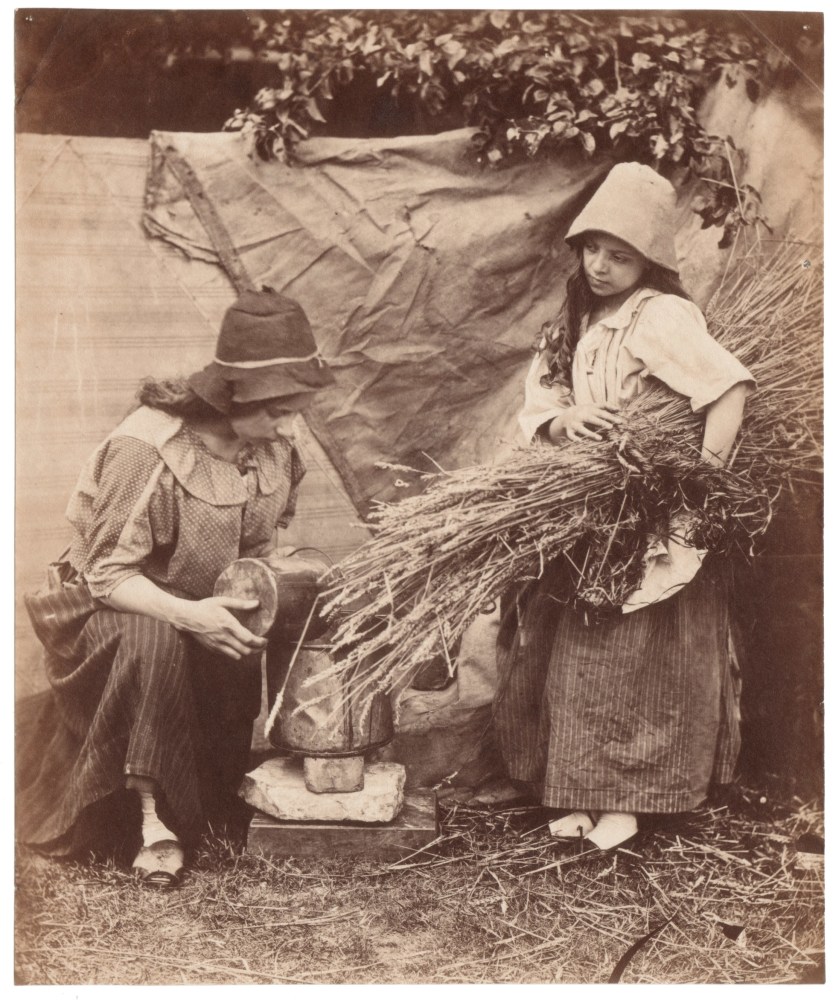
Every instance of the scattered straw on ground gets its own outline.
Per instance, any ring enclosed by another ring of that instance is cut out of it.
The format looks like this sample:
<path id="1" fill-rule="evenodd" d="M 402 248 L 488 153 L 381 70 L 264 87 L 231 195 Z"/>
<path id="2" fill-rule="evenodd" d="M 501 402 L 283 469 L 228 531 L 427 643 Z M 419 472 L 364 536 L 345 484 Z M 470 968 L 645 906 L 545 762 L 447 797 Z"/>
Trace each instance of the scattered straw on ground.
<path id="1" fill-rule="evenodd" d="M 21 851 L 18 870 L 16 950 L 18 984 L 490 983 L 606 982 L 617 967 L 622 983 L 791 983 L 823 981 L 823 886 L 821 873 L 800 869 L 795 845 L 802 834 L 821 834 L 821 811 L 798 801 L 776 807 L 757 794 L 745 793 L 728 802 L 679 817 L 644 835 L 629 849 L 595 859 L 568 859 L 547 834 L 544 815 L 537 808 L 479 809 L 453 804 L 442 809 L 442 836 L 429 853 L 384 866 L 367 861 L 234 857 L 218 843 L 207 845 L 177 892 L 153 893 L 110 865 L 61 864 Z M 654 934 L 626 960 L 629 949 L 650 932 Z"/>

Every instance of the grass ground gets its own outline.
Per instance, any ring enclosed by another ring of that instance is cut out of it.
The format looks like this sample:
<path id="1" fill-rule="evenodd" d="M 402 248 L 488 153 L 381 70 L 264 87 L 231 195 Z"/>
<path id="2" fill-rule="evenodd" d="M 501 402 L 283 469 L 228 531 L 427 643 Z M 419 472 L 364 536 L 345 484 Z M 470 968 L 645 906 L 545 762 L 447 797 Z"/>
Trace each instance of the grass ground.
<path id="1" fill-rule="evenodd" d="M 20 984 L 509 983 L 606 982 L 619 962 L 622 983 L 794 983 L 823 981 L 823 888 L 821 872 L 804 869 L 795 845 L 802 834 L 821 833 L 821 812 L 797 801 L 778 806 L 744 792 L 729 802 L 688 814 L 643 835 L 628 849 L 594 859 L 566 858 L 549 837 L 537 808 L 475 809 L 462 804 L 442 806 L 442 837 L 430 852 L 390 866 L 346 860 L 274 859 L 245 854 L 233 856 L 222 843 L 208 842 L 178 891 L 156 894 L 111 865 L 65 864 L 20 851 L 17 876 L 16 981 Z M 653 930 L 654 934 L 621 966 L 632 946 Z"/>

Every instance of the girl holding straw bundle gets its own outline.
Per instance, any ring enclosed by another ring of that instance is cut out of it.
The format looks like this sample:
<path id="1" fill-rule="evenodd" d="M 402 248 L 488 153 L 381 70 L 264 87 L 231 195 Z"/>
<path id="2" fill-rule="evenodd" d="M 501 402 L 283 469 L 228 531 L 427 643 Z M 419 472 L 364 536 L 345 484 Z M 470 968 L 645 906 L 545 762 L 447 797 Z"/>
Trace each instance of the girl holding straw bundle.
<path id="1" fill-rule="evenodd" d="M 553 834 L 568 841 L 586 840 L 603 851 L 623 844 L 637 834 L 639 814 L 684 812 L 702 803 L 711 785 L 732 779 L 739 748 L 737 696 L 730 657 L 726 578 L 720 562 L 687 543 L 685 519 L 676 516 L 662 537 L 651 538 L 639 587 L 627 597 L 620 614 L 592 623 L 558 598 L 558 566 L 553 566 L 504 619 L 499 640 L 501 691 L 496 703 L 496 725 L 511 778 L 540 788 L 543 804 L 563 814 L 550 825 Z M 556 448 L 563 442 L 601 438 L 619 423 L 619 409 L 656 379 L 690 400 L 693 412 L 703 414 L 702 460 L 717 466 L 727 461 L 741 422 L 747 391 L 755 384 L 749 372 L 708 334 L 703 315 L 681 287 L 674 244 L 675 193 L 672 185 L 647 166 L 628 162 L 615 166 L 565 236 L 580 258 L 557 322 L 547 329 L 527 379 L 525 405 L 519 419 L 527 441 L 537 439 Z"/>

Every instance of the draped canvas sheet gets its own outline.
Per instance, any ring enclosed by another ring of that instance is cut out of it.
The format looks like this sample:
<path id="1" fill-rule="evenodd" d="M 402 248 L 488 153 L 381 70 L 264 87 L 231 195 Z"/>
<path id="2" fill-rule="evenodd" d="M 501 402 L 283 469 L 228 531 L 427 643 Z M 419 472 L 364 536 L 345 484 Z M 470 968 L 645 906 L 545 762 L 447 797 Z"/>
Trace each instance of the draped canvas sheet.
<path id="1" fill-rule="evenodd" d="M 165 151 L 170 145 L 188 161 L 220 216 L 251 277 L 298 299 L 307 311 L 325 356 L 336 369 L 337 387 L 327 392 L 320 409 L 367 497 L 399 495 L 392 474 L 374 467 L 378 459 L 429 468 L 431 459 L 446 467 L 491 459 L 500 435 L 513 436 L 522 379 L 536 332 L 555 309 L 571 261 L 548 255 L 589 190 L 610 165 L 579 159 L 523 166 L 503 171 L 484 171 L 468 159 L 469 131 L 381 141 L 318 139 L 303 145 L 298 166 L 264 163 L 247 155 L 246 141 L 235 135 L 153 135 L 154 167 L 150 181 L 148 229 L 197 256 L 211 258 L 206 234 L 181 194 L 177 180 L 165 166 Z"/>
<path id="2" fill-rule="evenodd" d="M 218 260 L 210 240 L 166 162 L 166 149 L 176 151 L 192 168 L 252 277 L 298 299 L 307 310 L 326 357 L 335 368 L 338 382 L 319 404 L 328 429 L 357 479 L 362 498 L 402 496 L 402 476 L 374 467 L 380 459 L 429 469 L 432 460 L 447 468 L 493 459 L 502 443 L 514 438 L 523 375 L 537 331 L 556 312 L 575 259 L 562 242 L 566 227 L 612 163 L 575 153 L 500 169 L 480 168 L 471 157 L 471 129 L 431 136 L 388 139 L 316 139 L 300 144 L 294 166 L 260 161 L 240 134 L 153 134 L 145 227 L 197 260 Z M 749 153 L 745 178 L 760 190 L 775 229 L 802 228 L 820 206 L 821 150 L 819 138 L 778 95 L 753 106 L 739 87 L 714 89 L 706 105 L 707 127 L 729 134 Z M 719 229 L 703 230 L 688 206 L 692 191 L 684 188 L 679 201 L 677 246 L 684 284 L 704 308 L 727 262 L 727 253 L 718 249 Z M 790 146 L 773 145 L 772 134 L 787 137 Z"/>

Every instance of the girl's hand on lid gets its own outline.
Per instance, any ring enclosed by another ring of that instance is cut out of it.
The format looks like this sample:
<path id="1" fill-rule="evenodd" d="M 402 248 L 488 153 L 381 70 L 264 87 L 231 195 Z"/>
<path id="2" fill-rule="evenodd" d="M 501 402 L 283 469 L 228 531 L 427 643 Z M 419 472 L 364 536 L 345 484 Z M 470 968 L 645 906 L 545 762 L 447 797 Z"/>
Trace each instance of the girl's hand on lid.
<path id="1" fill-rule="evenodd" d="M 589 403 L 575 405 L 568 408 L 550 422 L 548 432 L 551 442 L 564 437 L 571 441 L 580 441 L 586 439 L 602 441 L 604 432 L 612 429 L 622 421 L 618 414 L 619 407 L 612 404 L 598 404 Z"/>

